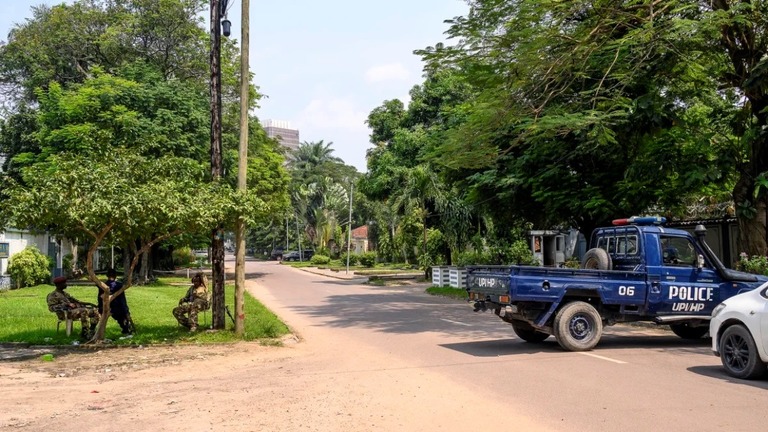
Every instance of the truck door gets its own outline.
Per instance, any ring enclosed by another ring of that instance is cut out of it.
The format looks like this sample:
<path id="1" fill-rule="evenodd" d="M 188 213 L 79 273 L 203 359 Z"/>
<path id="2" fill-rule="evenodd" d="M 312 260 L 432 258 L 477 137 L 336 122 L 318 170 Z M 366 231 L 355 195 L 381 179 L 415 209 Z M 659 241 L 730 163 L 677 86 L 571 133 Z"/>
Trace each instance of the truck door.
<path id="1" fill-rule="evenodd" d="M 713 265 L 705 260 L 703 268 L 698 267 L 698 255 L 706 256 L 688 236 L 659 235 L 659 252 L 662 259 L 657 268 L 649 268 L 649 284 L 648 308 L 651 313 L 662 315 L 709 315 L 714 307 L 720 302 L 720 288 L 721 278 Z"/>

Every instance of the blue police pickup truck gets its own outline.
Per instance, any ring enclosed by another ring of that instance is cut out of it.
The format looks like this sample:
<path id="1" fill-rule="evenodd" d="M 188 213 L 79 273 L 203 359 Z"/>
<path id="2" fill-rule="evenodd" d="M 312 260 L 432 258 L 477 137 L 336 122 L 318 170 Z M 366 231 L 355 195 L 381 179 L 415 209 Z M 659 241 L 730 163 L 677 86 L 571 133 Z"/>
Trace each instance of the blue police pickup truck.
<path id="1" fill-rule="evenodd" d="M 758 287 L 768 278 L 736 271 L 725 267 L 705 242 L 706 230 L 701 224 L 694 229 L 695 237 L 687 231 L 663 227 L 664 217 L 633 217 L 613 221 L 614 226 L 596 229 L 592 236 L 589 249 L 582 259 L 580 269 L 523 266 L 471 266 L 467 268 L 467 292 L 476 312 L 491 310 L 504 321 L 511 324 L 516 334 L 523 340 L 534 343 L 542 342 L 552 334 L 563 349 L 571 351 L 591 350 L 599 342 L 604 326 L 622 322 L 645 321 L 669 326 L 676 335 L 690 339 L 700 338 L 707 333 L 710 314 L 715 306 L 729 297 Z"/>

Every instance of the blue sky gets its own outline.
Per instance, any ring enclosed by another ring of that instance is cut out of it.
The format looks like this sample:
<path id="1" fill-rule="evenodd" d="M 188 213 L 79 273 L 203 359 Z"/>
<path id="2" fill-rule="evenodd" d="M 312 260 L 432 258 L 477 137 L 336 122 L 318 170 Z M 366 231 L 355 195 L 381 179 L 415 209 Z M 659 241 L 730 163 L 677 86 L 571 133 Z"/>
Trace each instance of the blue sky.
<path id="1" fill-rule="evenodd" d="M 263 120 L 271 119 L 287 121 L 300 130 L 300 140 L 333 142 L 334 154 L 361 171 L 366 171 L 365 152 L 370 146 L 369 131 L 364 122 L 371 110 L 380 105 L 384 100 L 397 98 L 407 102 L 411 86 L 422 83 L 422 63 L 413 51 L 445 40 L 444 32 L 448 27 L 443 20 L 466 14 L 468 7 L 463 0 L 389 0 L 385 1 L 335 0 L 251 0 L 251 56 L 250 63 L 255 83 L 267 97 L 262 100 L 256 114 Z M 11 27 L 31 16 L 31 5 L 58 4 L 62 0 L 4 0 L 0 13 L 0 39 L 5 40 Z M 240 38 L 241 0 L 230 0 L 229 19 L 233 22 L 232 37 Z"/>

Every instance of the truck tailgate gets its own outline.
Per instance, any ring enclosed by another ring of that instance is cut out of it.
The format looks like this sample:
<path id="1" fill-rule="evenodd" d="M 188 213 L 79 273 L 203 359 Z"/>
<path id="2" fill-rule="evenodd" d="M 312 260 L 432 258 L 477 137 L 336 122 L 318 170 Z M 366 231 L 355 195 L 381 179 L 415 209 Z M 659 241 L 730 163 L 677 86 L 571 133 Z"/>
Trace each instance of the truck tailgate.
<path id="1" fill-rule="evenodd" d="M 468 291 L 493 295 L 508 295 L 510 286 L 512 268 L 509 266 L 473 266 L 467 268 L 467 287 Z"/>

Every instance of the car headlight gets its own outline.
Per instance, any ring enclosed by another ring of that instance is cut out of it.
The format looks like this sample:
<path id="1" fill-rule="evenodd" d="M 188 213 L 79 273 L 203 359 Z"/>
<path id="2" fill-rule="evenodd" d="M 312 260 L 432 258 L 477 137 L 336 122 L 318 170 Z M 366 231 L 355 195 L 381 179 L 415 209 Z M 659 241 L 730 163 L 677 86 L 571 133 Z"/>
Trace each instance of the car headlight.
<path id="1" fill-rule="evenodd" d="M 713 318 L 715 317 L 725 309 L 726 305 L 725 303 L 721 303 L 714 308 L 711 315 Z"/>

